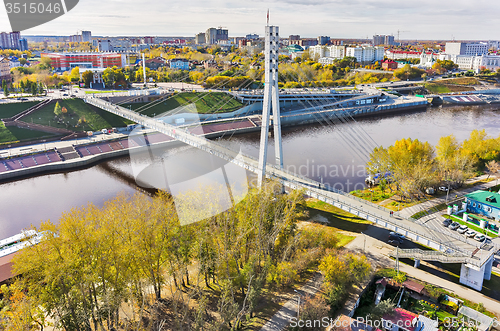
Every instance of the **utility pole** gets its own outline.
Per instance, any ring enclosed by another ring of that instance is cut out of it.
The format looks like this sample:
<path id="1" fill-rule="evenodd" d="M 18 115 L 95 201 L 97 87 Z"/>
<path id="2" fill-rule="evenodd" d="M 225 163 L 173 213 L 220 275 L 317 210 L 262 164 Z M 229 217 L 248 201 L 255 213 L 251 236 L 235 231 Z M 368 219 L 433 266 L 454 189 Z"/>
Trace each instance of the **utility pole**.
<path id="1" fill-rule="evenodd" d="M 396 259 L 396 270 L 398 276 L 399 274 L 399 245 L 397 246 Z"/>
<path id="2" fill-rule="evenodd" d="M 145 57 L 145 53 L 142 53 L 143 70 L 144 87 L 148 86 L 145 84 L 147 84 L 146 79 L 146 74 Z"/>

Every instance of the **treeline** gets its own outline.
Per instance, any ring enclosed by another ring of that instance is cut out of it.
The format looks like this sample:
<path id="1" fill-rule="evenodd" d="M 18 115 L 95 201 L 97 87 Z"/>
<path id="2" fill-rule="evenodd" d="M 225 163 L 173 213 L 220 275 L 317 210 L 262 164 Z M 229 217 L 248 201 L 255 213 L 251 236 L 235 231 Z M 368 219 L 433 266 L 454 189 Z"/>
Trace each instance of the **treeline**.
<path id="1" fill-rule="evenodd" d="M 321 268 L 327 271 L 336 255 L 335 251 L 340 239 L 332 229 L 316 226 L 298 226 L 298 221 L 307 215 L 302 192 L 295 191 L 287 195 L 280 194 L 277 185 L 272 183 L 261 190 L 251 190 L 243 201 L 232 209 L 204 221 L 182 226 L 179 221 L 172 198 L 162 193 L 152 199 L 139 194 L 132 197 L 120 196 L 108 202 L 101 208 L 91 205 L 64 214 L 57 225 L 47 221 L 38 229 L 45 232 L 45 238 L 38 244 L 23 250 L 14 259 L 14 271 L 21 275 L 10 287 L 2 286 L 2 320 L 5 330 L 24 330 L 41 329 L 50 322 L 65 330 L 157 330 L 163 327 L 174 330 L 223 330 L 238 329 L 252 319 L 264 294 L 269 290 L 291 285 L 316 267 L 323 257 L 328 256 Z M 369 269 L 362 258 L 351 256 L 337 261 L 334 270 L 326 272 L 331 296 L 334 300 L 345 287 L 337 288 L 340 283 L 352 283 L 348 274 L 354 269 L 363 271 Z"/>
<path id="2" fill-rule="evenodd" d="M 410 199 L 422 197 L 426 188 L 441 185 L 453 187 L 459 187 L 469 178 L 486 168 L 492 174 L 497 172 L 492 170 L 500 159 L 500 137 L 496 138 L 489 137 L 484 129 L 472 131 L 469 138 L 459 143 L 454 135 L 445 136 L 440 138 L 435 148 L 427 142 L 422 142 L 417 139 L 413 140 L 409 138 L 399 140 L 387 148 L 379 147 L 374 149 L 367 164 L 367 172 L 373 175 L 379 173 L 383 174 L 389 172 L 399 194 Z M 385 187 L 387 183 L 384 179 L 381 184 Z M 392 185 L 387 186 L 392 189 Z"/>

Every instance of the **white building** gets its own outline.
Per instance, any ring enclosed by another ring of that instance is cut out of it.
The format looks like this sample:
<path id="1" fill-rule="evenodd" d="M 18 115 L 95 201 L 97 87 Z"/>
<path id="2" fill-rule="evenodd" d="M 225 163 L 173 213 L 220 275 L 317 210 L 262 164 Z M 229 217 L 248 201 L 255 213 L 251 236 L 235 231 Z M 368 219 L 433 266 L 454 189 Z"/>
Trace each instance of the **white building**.
<path id="1" fill-rule="evenodd" d="M 469 55 L 471 56 L 487 54 L 488 53 L 489 45 L 488 43 L 469 43 L 451 42 L 447 42 L 445 48 L 445 53 L 452 55 Z"/>
<path id="2" fill-rule="evenodd" d="M 408 51 L 386 50 L 388 51 L 385 51 L 385 56 L 389 59 L 395 60 L 396 59 L 405 59 L 420 58 L 421 52 L 409 51 Z"/>
<path id="3" fill-rule="evenodd" d="M 440 54 L 439 59 L 442 60 L 450 60 L 458 65 L 459 69 L 464 70 L 472 70 L 478 72 L 483 69 L 487 69 L 493 71 L 497 71 L 500 67 L 500 55 L 481 55 L 477 56 L 471 55 L 460 55 L 448 54 Z"/>
<path id="4" fill-rule="evenodd" d="M 384 47 L 378 46 L 358 46 L 354 47 L 346 47 L 346 55 L 344 56 L 355 57 L 358 63 L 371 63 L 382 60 L 384 57 Z"/>
<path id="5" fill-rule="evenodd" d="M 324 58 L 341 59 L 345 57 L 346 55 L 345 50 L 345 46 L 331 45 L 332 46 L 319 45 L 315 45 L 317 46 L 313 46 L 309 47 L 309 52 L 311 57 L 314 58 Z"/>

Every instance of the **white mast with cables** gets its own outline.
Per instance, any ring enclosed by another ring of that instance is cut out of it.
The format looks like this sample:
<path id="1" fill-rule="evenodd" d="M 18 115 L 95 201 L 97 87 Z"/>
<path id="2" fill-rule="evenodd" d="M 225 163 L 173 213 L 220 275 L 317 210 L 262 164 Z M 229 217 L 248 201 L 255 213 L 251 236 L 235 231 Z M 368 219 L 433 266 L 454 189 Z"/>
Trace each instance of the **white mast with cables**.
<path id="1" fill-rule="evenodd" d="M 264 180 L 266 172 L 267 152 L 268 137 L 270 121 L 271 106 L 273 110 L 273 121 L 275 145 L 275 155 L 276 165 L 283 170 L 283 157 L 281 133 L 281 128 L 278 79 L 278 66 L 279 44 L 279 27 L 275 26 L 269 26 L 269 10 L 267 16 L 267 22 L 265 34 L 265 80 L 262 119 L 261 135 L 260 142 L 259 163 L 258 184 L 260 188 Z"/>

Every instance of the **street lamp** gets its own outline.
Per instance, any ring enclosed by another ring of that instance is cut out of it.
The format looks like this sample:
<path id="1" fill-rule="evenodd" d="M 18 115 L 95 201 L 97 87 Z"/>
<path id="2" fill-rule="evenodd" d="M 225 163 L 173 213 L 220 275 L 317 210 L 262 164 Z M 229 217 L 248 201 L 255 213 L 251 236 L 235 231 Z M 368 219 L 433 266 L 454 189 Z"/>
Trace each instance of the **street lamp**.
<path id="1" fill-rule="evenodd" d="M 363 251 L 366 252 L 366 233 L 365 235 L 362 231 L 361 233 L 364 237 L 364 247 Z"/>
<path id="2" fill-rule="evenodd" d="M 298 304 L 297 315 L 297 319 L 299 318 L 300 308 L 300 298 L 302 295 L 301 293 L 294 289 L 294 293 L 295 291 L 298 295 Z"/>

